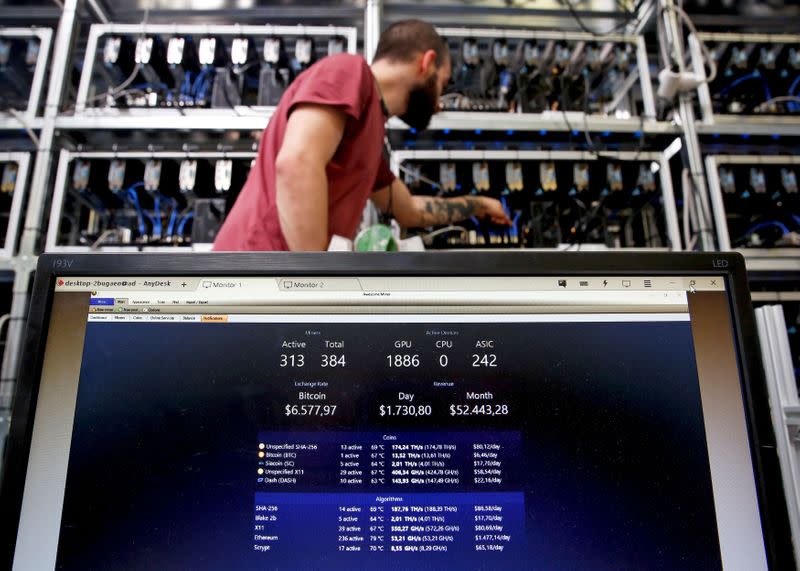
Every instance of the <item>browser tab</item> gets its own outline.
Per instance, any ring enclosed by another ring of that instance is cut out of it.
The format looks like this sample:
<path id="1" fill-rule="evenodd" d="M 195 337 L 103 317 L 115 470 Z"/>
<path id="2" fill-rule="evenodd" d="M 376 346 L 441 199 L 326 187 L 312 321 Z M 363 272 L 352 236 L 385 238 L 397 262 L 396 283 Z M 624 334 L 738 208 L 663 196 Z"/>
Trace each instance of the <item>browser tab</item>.
<path id="1" fill-rule="evenodd" d="M 243 284 L 241 280 L 210 279 L 204 279 L 201 283 L 201 288 L 205 290 L 214 289 L 228 290 L 233 289 L 242 288 Z"/>
<path id="2" fill-rule="evenodd" d="M 119 277 L 69 278 L 56 278 L 56 291 L 127 291 L 195 291 L 199 286 L 200 278 L 181 278 L 143 277 L 131 278 Z"/>
<path id="3" fill-rule="evenodd" d="M 295 293 L 299 292 L 330 291 L 363 291 L 358 279 L 351 278 L 282 278 L 278 280 L 278 286 L 281 291 Z"/>

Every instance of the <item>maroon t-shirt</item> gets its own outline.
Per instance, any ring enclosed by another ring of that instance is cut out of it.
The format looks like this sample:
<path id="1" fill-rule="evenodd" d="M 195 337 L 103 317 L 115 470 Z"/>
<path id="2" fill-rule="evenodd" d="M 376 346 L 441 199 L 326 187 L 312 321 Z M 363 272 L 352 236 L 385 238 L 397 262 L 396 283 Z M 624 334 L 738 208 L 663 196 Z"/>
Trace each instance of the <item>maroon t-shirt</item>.
<path id="1" fill-rule="evenodd" d="M 217 251 L 266 250 L 289 250 L 279 223 L 276 199 L 275 162 L 283 140 L 289 116 L 297 105 L 305 103 L 329 105 L 347 114 L 344 135 L 332 159 L 326 167 L 329 190 L 328 223 L 329 238 L 335 234 L 352 239 L 360 221 L 363 209 L 372 192 L 388 186 L 394 179 L 383 155 L 384 124 L 385 118 L 375 80 L 367 63 L 361 56 L 338 54 L 323 59 L 298 76 L 284 94 L 262 137 L 256 161 L 242 190 L 217 236 L 213 249 Z"/>

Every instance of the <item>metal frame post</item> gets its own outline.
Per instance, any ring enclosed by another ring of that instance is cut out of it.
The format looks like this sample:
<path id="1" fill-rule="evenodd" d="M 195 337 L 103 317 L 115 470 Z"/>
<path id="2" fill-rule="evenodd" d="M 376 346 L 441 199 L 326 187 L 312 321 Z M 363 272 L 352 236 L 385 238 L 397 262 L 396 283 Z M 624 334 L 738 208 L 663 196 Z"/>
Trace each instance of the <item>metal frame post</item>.
<path id="1" fill-rule="evenodd" d="M 715 251 L 715 246 L 713 225 L 710 214 L 711 212 L 699 140 L 696 129 L 696 121 L 691 93 L 680 93 L 678 111 L 683 132 L 683 138 L 688 164 L 695 189 L 694 197 L 699 215 L 698 231 L 701 246 L 704 251 Z M 678 22 L 673 0 L 660 0 L 664 10 L 667 38 L 659 38 L 659 41 L 668 41 L 668 48 L 671 52 L 681 71 L 685 70 L 682 42 L 682 29 Z"/>
<path id="2" fill-rule="evenodd" d="M 792 534 L 795 559 L 800 562 L 800 402 L 794 376 L 791 351 L 787 334 L 785 316 L 781 305 L 756 308 L 756 321 L 763 360 L 771 412 L 776 438 L 776 446 L 780 462 L 790 526 Z"/>
<path id="3" fill-rule="evenodd" d="M 11 308 L 11 315 L 0 377 L 3 393 L 0 399 L 0 414 L 4 414 L 11 405 L 26 322 L 28 291 L 32 274 L 35 269 L 36 251 L 41 228 L 52 158 L 52 148 L 55 131 L 55 121 L 63 96 L 76 23 L 78 0 L 65 0 L 54 43 L 50 78 L 38 148 L 31 178 L 28 207 L 20 243 L 19 256 L 14 262 L 15 275 Z"/>
<path id="4" fill-rule="evenodd" d="M 12 258 L 15 252 L 17 241 L 17 235 L 22 215 L 23 206 L 30 170 L 30 161 L 31 153 L 25 152 L 20 152 L 4 153 L 0 152 L 0 161 L 5 162 L 15 162 L 18 166 L 18 171 L 9 214 L 9 220 L 4 241 L 0 250 L 0 258 Z"/>
<path id="5" fill-rule="evenodd" d="M 364 56 L 368 63 L 371 64 L 378 44 L 382 29 L 383 11 L 382 0 L 367 0 L 365 9 L 364 28 Z"/>
<path id="6" fill-rule="evenodd" d="M 48 60 L 49 59 L 52 37 L 52 30 L 45 28 L 8 28 L 4 29 L 0 29 L 0 37 L 19 38 L 30 38 L 35 37 L 39 38 L 39 55 L 36 64 L 31 82 L 31 88 L 28 100 L 28 104 L 23 113 L 24 118 L 29 122 L 33 122 L 36 117 L 41 99 Z"/>

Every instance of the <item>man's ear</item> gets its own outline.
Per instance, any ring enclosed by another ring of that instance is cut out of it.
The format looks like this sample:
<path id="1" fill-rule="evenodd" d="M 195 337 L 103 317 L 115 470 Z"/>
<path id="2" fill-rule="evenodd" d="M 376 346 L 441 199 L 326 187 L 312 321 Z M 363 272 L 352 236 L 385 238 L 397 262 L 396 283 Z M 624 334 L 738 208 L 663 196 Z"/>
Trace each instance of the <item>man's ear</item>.
<path id="1" fill-rule="evenodd" d="M 431 70 L 436 69 L 436 63 L 437 55 L 435 51 L 431 49 L 423 52 L 420 62 L 420 70 L 423 76 L 423 77 L 427 77 L 431 74 Z"/>

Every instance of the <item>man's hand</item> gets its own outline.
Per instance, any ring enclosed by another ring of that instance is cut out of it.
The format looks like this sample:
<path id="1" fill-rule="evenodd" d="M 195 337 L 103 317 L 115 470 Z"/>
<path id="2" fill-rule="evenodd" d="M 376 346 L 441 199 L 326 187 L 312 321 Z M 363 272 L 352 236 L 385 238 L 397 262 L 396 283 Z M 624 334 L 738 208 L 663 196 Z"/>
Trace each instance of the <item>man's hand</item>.
<path id="1" fill-rule="evenodd" d="M 493 223 L 499 225 L 504 225 L 509 226 L 514 224 L 503 207 L 501 202 L 489 197 L 479 196 L 474 198 L 478 199 L 481 210 L 475 215 L 479 218 L 483 218 L 487 219 Z"/>
<path id="2" fill-rule="evenodd" d="M 504 225 L 513 224 L 499 201 L 485 196 L 466 196 L 447 198 L 420 196 L 413 196 L 403 182 L 396 178 L 391 186 L 373 193 L 373 201 L 380 210 L 394 217 L 403 227 L 424 227 L 442 225 L 460 222 L 473 216 L 490 220 L 493 224 Z"/>

